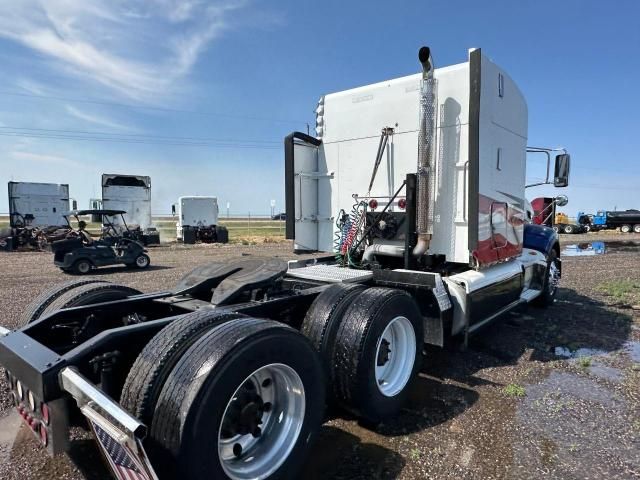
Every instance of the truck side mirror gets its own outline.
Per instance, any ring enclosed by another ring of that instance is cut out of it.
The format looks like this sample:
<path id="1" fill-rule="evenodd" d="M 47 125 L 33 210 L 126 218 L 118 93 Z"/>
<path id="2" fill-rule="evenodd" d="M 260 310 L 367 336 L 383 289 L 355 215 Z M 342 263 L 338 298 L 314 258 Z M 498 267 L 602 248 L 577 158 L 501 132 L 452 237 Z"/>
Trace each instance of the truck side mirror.
<path id="1" fill-rule="evenodd" d="M 568 197 L 564 195 L 560 195 L 560 196 L 555 197 L 556 206 L 562 207 L 567 205 L 568 203 Z"/>
<path id="2" fill-rule="evenodd" d="M 555 157 L 554 183 L 554 187 L 567 187 L 569 183 L 570 163 L 570 154 L 560 154 Z"/>
<path id="3" fill-rule="evenodd" d="M 77 210 L 77 202 L 76 200 L 72 200 L 72 210 Z"/>
<path id="4" fill-rule="evenodd" d="M 176 212 L 176 208 L 175 204 L 172 204 L 171 208 L 172 214 L 172 216 L 175 216 Z"/>

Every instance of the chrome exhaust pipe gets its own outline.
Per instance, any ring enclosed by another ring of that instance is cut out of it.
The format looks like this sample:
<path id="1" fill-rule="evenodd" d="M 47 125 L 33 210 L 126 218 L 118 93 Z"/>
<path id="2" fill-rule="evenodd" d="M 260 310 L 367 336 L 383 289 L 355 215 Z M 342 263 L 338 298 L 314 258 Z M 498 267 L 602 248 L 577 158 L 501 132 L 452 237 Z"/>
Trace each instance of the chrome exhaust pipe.
<path id="1" fill-rule="evenodd" d="M 433 232 L 433 200 L 435 184 L 434 168 L 435 164 L 436 111 L 437 101 L 436 81 L 433 76 L 434 68 L 432 56 L 429 47 L 422 47 L 419 51 L 418 57 L 422 67 L 422 78 L 420 94 L 420 124 L 418 142 L 417 189 L 416 227 L 417 241 L 412 253 L 416 257 L 421 257 L 427 253 Z"/>

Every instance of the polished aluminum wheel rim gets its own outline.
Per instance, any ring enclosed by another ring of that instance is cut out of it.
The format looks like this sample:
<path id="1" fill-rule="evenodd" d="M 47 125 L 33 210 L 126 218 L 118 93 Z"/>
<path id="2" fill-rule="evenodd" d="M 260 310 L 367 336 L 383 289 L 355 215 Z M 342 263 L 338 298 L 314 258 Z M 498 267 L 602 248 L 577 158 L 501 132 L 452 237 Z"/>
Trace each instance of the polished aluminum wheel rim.
<path id="1" fill-rule="evenodd" d="M 233 480 L 265 479 L 271 475 L 285 462 L 294 446 L 302 429 L 305 413 L 305 393 L 302 381 L 294 369 L 284 364 L 270 364 L 255 371 L 238 387 L 227 404 L 218 434 L 218 454 L 223 469 L 227 476 Z M 237 405 L 247 390 L 258 399 L 264 410 L 259 416 L 258 435 L 223 432 L 223 427 L 234 424 L 235 419 L 233 412 L 239 410 L 246 411 L 247 406 Z"/>
<path id="2" fill-rule="evenodd" d="M 397 316 L 389 323 L 378 340 L 375 360 L 375 377 L 378 388 L 382 394 L 388 397 L 393 397 L 402 391 L 411 377 L 416 355 L 417 344 L 413 325 L 405 316 Z"/>
<path id="3" fill-rule="evenodd" d="M 553 295 L 559 284 L 560 280 L 560 271 L 557 266 L 555 261 L 551 261 L 548 274 L 549 276 L 548 281 L 548 285 L 549 293 Z"/>

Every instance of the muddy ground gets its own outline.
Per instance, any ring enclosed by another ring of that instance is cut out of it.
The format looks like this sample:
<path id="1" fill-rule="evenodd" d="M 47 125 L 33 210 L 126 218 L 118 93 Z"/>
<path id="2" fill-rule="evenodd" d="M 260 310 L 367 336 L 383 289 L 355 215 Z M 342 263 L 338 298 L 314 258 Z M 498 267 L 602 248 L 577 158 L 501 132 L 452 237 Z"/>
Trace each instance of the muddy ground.
<path id="1" fill-rule="evenodd" d="M 562 286 L 555 305 L 548 310 L 526 309 L 512 313 L 472 338 L 468 348 L 428 349 L 422 373 L 413 387 L 409 403 L 397 419 L 372 430 L 341 414 L 327 421 L 301 478 L 323 480 L 333 479 L 500 478 L 625 479 L 640 478 L 640 247 L 628 243 L 621 246 L 610 242 L 640 240 L 640 235 L 589 234 L 562 237 L 563 245 L 605 241 L 606 253 L 564 257 Z M 10 409 L 7 395 L 0 395 L 0 479 L 110 479 L 91 440 L 77 440 L 69 457 L 48 458 Z M 245 255 L 276 255 L 291 258 L 288 244 L 269 244 L 253 246 L 160 247 L 151 251 L 154 268 L 146 273 L 113 268 L 100 270 L 99 277 L 149 291 L 165 288 L 196 265 L 225 257 Z M 2 253 L 0 259 L 3 286 L 0 292 L 0 325 L 14 328 L 24 303 L 49 286 L 68 278 L 52 266 L 50 253 Z"/>

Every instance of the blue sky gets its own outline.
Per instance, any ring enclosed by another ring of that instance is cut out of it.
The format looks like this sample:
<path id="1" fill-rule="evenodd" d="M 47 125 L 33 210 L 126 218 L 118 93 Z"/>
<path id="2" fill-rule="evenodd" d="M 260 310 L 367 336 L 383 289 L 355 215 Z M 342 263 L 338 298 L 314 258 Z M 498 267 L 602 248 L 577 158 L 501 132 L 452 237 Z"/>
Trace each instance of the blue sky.
<path id="1" fill-rule="evenodd" d="M 151 175 L 155 212 L 167 212 L 179 194 L 217 194 L 223 209 L 229 201 L 233 213 L 269 213 L 269 201 L 275 198 L 279 211 L 284 205 L 282 138 L 289 132 L 313 127 L 315 102 L 322 94 L 418 72 L 416 53 L 420 45 L 431 45 L 437 67 L 465 61 L 469 47 L 478 47 L 507 70 L 526 96 L 529 108 L 529 145 L 567 147 L 572 155 L 572 186 L 562 191 L 571 199 L 564 211 L 640 208 L 638 155 L 640 138 L 637 110 L 640 105 L 640 4 L 636 1 L 479 1 L 351 2 L 327 0 L 319 2 L 236 0 L 128 0 L 0 0 L 0 185 L 9 180 L 70 183 L 71 195 L 84 207 L 91 196 L 99 196 L 100 173 L 130 173 Z M 554 191 L 542 186 L 527 193 L 531 197 Z M 6 195 L 0 195 L 0 212 L 8 211 Z M 540 164 L 532 166 L 530 177 L 540 176 Z"/>

